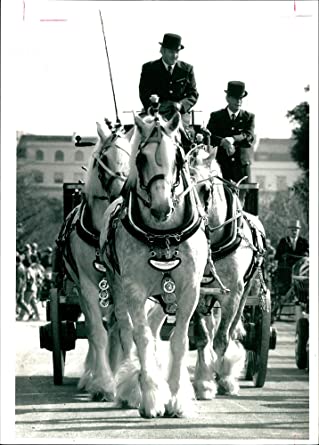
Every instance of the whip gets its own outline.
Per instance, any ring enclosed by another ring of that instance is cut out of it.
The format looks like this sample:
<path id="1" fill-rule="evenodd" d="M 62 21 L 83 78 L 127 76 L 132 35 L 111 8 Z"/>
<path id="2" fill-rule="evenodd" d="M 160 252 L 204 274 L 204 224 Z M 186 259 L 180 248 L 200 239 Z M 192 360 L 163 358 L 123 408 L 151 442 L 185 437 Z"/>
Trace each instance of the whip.
<path id="1" fill-rule="evenodd" d="M 116 121 L 120 126 L 120 121 L 118 115 L 118 111 L 116 101 L 115 93 L 114 88 L 112 75 L 110 62 L 107 45 L 105 35 L 104 26 L 102 17 L 101 10 L 99 10 L 100 18 L 102 29 L 105 47 L 106 54 L 108 63 L 109 73 L 112 90 L 114 103 L 116 117 Z"/>

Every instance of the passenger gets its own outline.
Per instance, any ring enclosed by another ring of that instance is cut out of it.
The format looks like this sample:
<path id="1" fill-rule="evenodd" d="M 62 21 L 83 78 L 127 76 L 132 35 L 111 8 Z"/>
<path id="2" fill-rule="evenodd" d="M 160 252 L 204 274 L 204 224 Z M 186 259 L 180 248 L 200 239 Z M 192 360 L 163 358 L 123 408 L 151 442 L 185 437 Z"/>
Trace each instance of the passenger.
<path id="1" fill-rule="evenodd" d="M 278 261 L 278 267 L 282 266 L 291 267 L 303 256 L 309 256 L 309 245 L 308 240 L 300 236 L 301 225 L 299 220 L 294 220 L 288 224 L 287 229 L 287 234 L 285 237 L 281 238 L 276 249 L 275 259 Z"/>
<path id="2" fill-rule="evenodd" d="M 216 158 L 221 168 L 223 178 L 233 181 L 237 183 L 247 176 L 241 183 L 251 183 L 251 157 L 253 144 L 255 140 L 255 115 L 249 112 L 241 109 L 243 98 L 249 95 L 245 89 L 245 83 L 240 81 L 229 81 L 226 94 L 227 107 L 211 113 L 207 127 L 211 134 L 211 145 L 219 147 Z"/>
<path id="3" fill-rule="evenodd" d="M 294 220 L 287 225 L 287 234 L 285 237 L 281 238 L 276 249 L 275 260 L 277 260 L 278 264 L 276 272 L 276 297 L 274 303 L 274 315 L 279 321 L 284 303 L 292 303 L 291 298 L 294 295 L 290 292 L 292 288 L 292 266 L 302 257 L 309 256 L 309 245 L 308 240 L 300 236 L 301 225 L 299 220 Z"/>
<path id="4" fill-rule="evenodd" d="M 190 111 L 197 101 L 199 95 L 197 90 L 193 66 L 185 62 L 179 60 L 179 53 L 184 47 L 181 42 L 182 40 L 180 35 L 168 33 L 164 35 L 160 50 L 162 57 L 159 59 L 145 63 L 142 68 L 139 85 L 139 96 L 146 113 L 152 104 L 150 98 L 153 94 L 159 96 L 159 113 L 168 121 L 178 110 L 181 114 L 184 131 L 181 132 L 182 144 L 187 152 L 191 144 L 191 116 Z"/>

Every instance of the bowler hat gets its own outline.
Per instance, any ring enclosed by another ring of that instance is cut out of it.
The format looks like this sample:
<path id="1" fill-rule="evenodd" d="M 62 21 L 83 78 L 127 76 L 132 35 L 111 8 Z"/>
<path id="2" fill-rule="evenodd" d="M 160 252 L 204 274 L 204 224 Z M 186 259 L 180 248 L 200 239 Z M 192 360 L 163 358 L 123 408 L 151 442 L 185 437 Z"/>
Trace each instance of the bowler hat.
<path id="1" fill-rule="evenodd" d="M 158 43 L 163 47 L 169 49 L 176 50 L 180 50 L 184 48 L 184 47 L 181 43 L 181 36 L 177 35 L 178 34 L 167 33 L 165 35 L 164 33 L 163 41 Z"/>
<path id="2" fill-rule="evenodd" d="M 230 96 L 237 98 L 242 98 L 248 95 L 248 93 L 245 89 L 245 83 L 240 81 L 229 81 L 228 83 L 227 90 L 224 91 Z"/>
<path id="3" fill-rule="evenodd" d="M 300 221 L 298 218 L 297 220 L 293 220 L 289 223 L 288 228 L 299 228 L 300 230 L 301 226 Z"/>

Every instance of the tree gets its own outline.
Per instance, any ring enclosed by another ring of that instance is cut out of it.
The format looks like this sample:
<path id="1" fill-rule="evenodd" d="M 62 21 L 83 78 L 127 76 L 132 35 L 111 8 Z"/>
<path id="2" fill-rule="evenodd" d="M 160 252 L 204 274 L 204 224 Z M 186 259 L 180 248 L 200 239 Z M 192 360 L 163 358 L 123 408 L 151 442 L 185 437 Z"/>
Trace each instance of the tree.
<path id="1" fill-rule="evenodd" d="M 295 142 L 291 149 L 291 155 L 293 159 L 299 166 L 303 172 L 301 176 L 294 185 L 295 198 L 302 204 L 304 212 L 308 221 L 309 209 L 309 106 L 308 102 L 304 101 L 298 105 L 292 110 L 288 111 L 287 116 L 296 126 L 292 131 Z M 305 89 L 306 93 L 311 89 L 307 86 Z"/>
<path id="2" fill-rule="evenodd" d="M 53 244 L 56 236 L 63 220 L 62 204 L 60 200 L 48 197 L 46 194 L 39 192 L 39 188 L 34 180 L 34 175 L 28 173 L 24 173 L 18 170 L 17 172 L 16 209 L 16 224 L 17 222 L 16 239 L 17 249 L 21 249 L 25 243 L 37 242 L 40 248 Z"/>

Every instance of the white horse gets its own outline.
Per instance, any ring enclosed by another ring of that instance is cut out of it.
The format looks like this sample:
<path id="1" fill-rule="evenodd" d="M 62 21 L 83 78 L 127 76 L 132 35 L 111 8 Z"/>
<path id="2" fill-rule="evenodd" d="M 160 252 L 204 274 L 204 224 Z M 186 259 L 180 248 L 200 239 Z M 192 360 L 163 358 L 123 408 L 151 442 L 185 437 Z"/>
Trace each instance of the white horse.
<path id="1" fill-rule="evenodd" d="M 128 139 L 121 129 L 103 129 L 102 125 L 97 122 L 97 130 L 99 138 L 93 150 L 88 167 L 86 181 L 82 194 L 82 203 L 73 210 L 63 226 L 57 241 L 67 274 L 76 285 L 79 290 L 80 307 L 84 315 L 89 346 L 83 374 L 78 383 L 78 388 L 87 390 L 94 400 L 113 401 L 115 390 L 113 376 L 107 357 L 108 349 L 108 336 L 103 324 L 103 316 L 109 319 L 109 311 L 99 295 L 101 291 L 99 284 L 105 278 L 99 252 L 99 234 L 102 227 L 102 218 L 105 210 L 113 200 L 119 196 L 129 171 L 129 162 L 131 147 Z"/>
<path id="2" fill-rule="evenodd" d="M 206 264 L 208 249 L 198 204 L 190 183 L 190 178 L 183 151 L 178 142 L 180 114 L 176 114 L 166 123 L 155 113 L 154 117 L 135 117 L 135 132 L 132 138 L 132 160 L 127 185 L 128 191 L 124 200 L 118 200 L 111 204 L 105 213 L 105 220 L 100 239 L 101 252 L 110 269 L 108 276 L 124 353 L 124 358 L 116 374 L 117 392 L 116 399 L 120 404 L 138 407 L 141 416 L 148 418 L 167 415 L 180 417 L 189 415 L 192 411 L 192 402 L 194 395 L 187 368 L 188 334 L 189 322 L 198 302 L 201 278 Z M 169 369 L 165 372 L 156 353 L 156 331 L 165 317 L 163 311 L 176 314 L 176 327 L 170 339 L 170 358 Z M 150 296 L 157 298 L 161 305 L 158 324 L 154 323 L 148 315 L 148 300 Z M 132 340 L 136 348 L 132 347 Z"/>
<path id="3" fill-rule="evenodd" d="M 195 372 L 194 386 L 198 399 L 210 399 L 214 397 L 217 391 L 221 394 L 237 394 L 239 390 L 238 379 L 245 363 L 245 352 L 238 338 L 244 334 L 241 318 L 247 296 L 252 286 L 257 284 L 264 248 L 264 229 L 258 217 L 243 212 L 240 202 L 235 191 L 237 187 L 222 178 L 220 168 L 215 158 L 216 149 L 212 149 L 210 153 L 202 146 L 198 146 L 190 162 L 190 170 L 196 181 L 199 195 L 207 214 L 207 223 L 206 230 L 210 245 L 210 258 L 205 273 L 208 281 L 215 280 L 207 287 L 216 289 L 213 293 L 208 289 L 205 293 L 205 285 L 202 285 L 200 302 L 196 312 L 200 320 L 197 330 L 204 340 L 198 349 L 198 357 Z M 219 317 L 215 317 L 209 313 L 205 315 L 205 307 L 212 309 L 215 300 L 220 304 Z"/>

